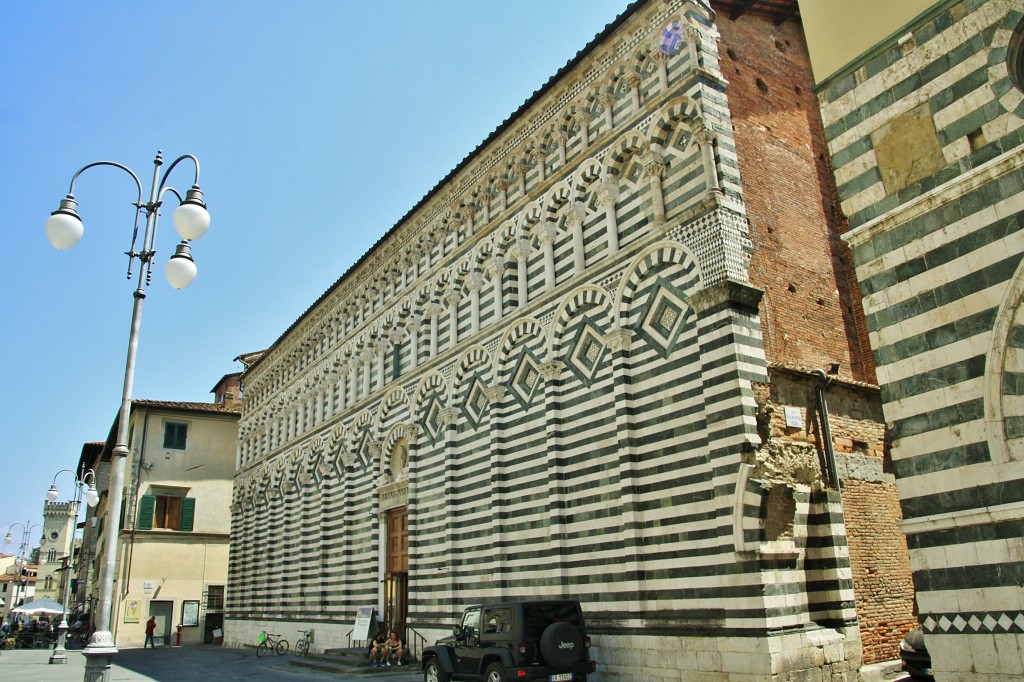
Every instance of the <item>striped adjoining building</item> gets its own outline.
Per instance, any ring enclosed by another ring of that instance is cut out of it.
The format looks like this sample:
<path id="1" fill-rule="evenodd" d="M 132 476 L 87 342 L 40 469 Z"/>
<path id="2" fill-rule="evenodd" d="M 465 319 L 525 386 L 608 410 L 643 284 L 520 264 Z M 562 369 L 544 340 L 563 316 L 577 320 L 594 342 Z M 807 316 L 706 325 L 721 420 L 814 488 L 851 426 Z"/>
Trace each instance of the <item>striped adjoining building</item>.
<path id="1" fill-rule="evenodd" d="M 1024 6 L 1016 0 L 949 0 L 938 2 L 909 2 L 890 14 L 867 2 L 851 10 L 880 29 L 876 40 L 855 54 L 840 55 L 835 68 L 824 68 L 818 90 L 843 210 L 851 229 L 845 237 L 852 249 L 888 424 L 920 616 L 938 680 L 1018 680 L 1024 677 L 1024 344 L 1024 234 Z M 826 34 L 837 18 L 823 7 L 813 24 Z"/>
<path id="2" fill-rule="evenodd" d="M 854 680 L 864 655 L 857 600 L 895 605 L 897 627 L 871 620 L 870 636 L 888 628 L 889 659 L 909 618 L 909 585 L 882 591 L 854 572 L 852 551 L 906 557 L 899 533 L 872 537 L 867 527 L 896 527 L 885 501 L 895 499 L 871 363 L 844 262 L 823 135 L 795 2 L 708 4 L 672 0 L 633 3 L 442 181 L 246 370 L 234 492 L 225 643 L 253 643 L 261 630 L 315 629 L 313 650 L 349 645 L 357 608 L 373 606 L 388 624 L 400 627 L 413 651 L 447 634 L 463 606 L 486 599 L 574 596 L 584 603 L 600 679 L 786 680 L 813 677 Z M 846 527 L 844 505 L 859 510 L 865 530 Z"/>

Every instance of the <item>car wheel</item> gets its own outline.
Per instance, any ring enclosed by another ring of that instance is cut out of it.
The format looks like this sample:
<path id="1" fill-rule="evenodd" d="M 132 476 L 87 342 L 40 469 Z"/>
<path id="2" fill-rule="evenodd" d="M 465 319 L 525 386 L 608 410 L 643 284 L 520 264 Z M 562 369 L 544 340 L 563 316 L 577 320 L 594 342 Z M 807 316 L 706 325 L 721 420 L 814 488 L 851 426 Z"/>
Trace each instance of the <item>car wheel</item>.
<path id="1" fill-rule="evenodd" d="M 500 663 L 493 663 L 486 669 L 484 678 L 485 682 L 505 682 L 506 678 L 504 674 L 503 668 Z"/>
<path id="2" fill-rule="evenodd" d="M 569 622 L 559 621 L 549 625 L 542 634 L 540 642 L 540 648 L 543 659 L 552 668 L 562 671 L 569 670 L 582 659 L 584 652 L 584 641 L 579 629 Z"/>
<path id="3" fill-rule="evenodd" d="M 437 660 L 429 660 L 424 667 L 424 682 L 450 682 L 451 677 L 440 666 Z"/>

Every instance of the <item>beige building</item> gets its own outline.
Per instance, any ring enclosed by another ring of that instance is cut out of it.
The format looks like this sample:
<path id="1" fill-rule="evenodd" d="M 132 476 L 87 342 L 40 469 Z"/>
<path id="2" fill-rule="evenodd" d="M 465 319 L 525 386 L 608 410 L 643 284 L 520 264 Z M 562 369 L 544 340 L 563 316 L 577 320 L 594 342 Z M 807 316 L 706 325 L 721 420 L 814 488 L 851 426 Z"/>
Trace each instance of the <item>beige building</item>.
<path id="1" fill-rule="evenodd" d="M 24 603 L 34 599 L 37 567 L 33 564 L 25 563 L 22 571 L 22 559 L 16 555 L 0 554 L 0 622 L 8 621 L 11 610 Z"/>
<path id="2" fill-rule="evenodd" d="M 209 643 L 222 623 L 223 596 L 227 577 L 231 492 L 235 461 L 238 417 L 238 374 L 225 376 L 213 390 L 217 399 L 212 403 L 133 400 L 131 406 L 129 452 L 125 473 L 124 520 L 118 541 L 116 574 L 111 625 L 117 647 L 142 646 L 147 619 L 157 617 L 156 644 L 175 644 L 179 627 L 181 644 Z M 106 516 L 106 493 L 87 519 L 85 542 L 88 560 L 81 563 L 80 576 L 88 573 L 88 594 L 97 595 L 105 543 L 114 540 L 106 530 L 113 526 Z M 82 464 L 97 471 L 99 485 L 105 492 L 117 424 L 102 449 L 83 447 Z"/>

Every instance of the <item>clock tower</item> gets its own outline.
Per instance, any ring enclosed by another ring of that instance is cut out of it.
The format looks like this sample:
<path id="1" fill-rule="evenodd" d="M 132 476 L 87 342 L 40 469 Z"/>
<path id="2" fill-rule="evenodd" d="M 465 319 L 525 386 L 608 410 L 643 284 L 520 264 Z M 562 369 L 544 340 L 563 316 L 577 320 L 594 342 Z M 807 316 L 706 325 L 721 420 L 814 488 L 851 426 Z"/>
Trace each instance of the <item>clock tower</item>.
<path id="1" fill-rule="evenodd" d="M 75 514 L 75 502 L 52 502 L 46 501 L 44 505 L 44 519 L 42 537 L 40 541 L 35 599 L 48 598 L 60 603 L 64 593 L 65 565 L 72 563 Z"/>

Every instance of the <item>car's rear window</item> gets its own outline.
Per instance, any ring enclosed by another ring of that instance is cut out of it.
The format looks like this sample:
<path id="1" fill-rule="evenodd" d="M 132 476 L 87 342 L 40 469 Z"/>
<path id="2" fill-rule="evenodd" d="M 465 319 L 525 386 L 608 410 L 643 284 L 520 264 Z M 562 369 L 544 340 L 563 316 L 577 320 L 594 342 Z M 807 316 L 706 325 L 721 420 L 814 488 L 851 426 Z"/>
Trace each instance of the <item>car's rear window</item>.
<path id="1" fill-rule="evenodd" d="M 550 603 L 532 603 L 523 605 L 524 618 L 523 629 L 523 636 L 528 639 L 539 639 L 547 626 L 556 621 L 567 621 L 579 628 L 583 628 L 582 616 L 578 604 L 571 602 L 554 602 Z"/>

